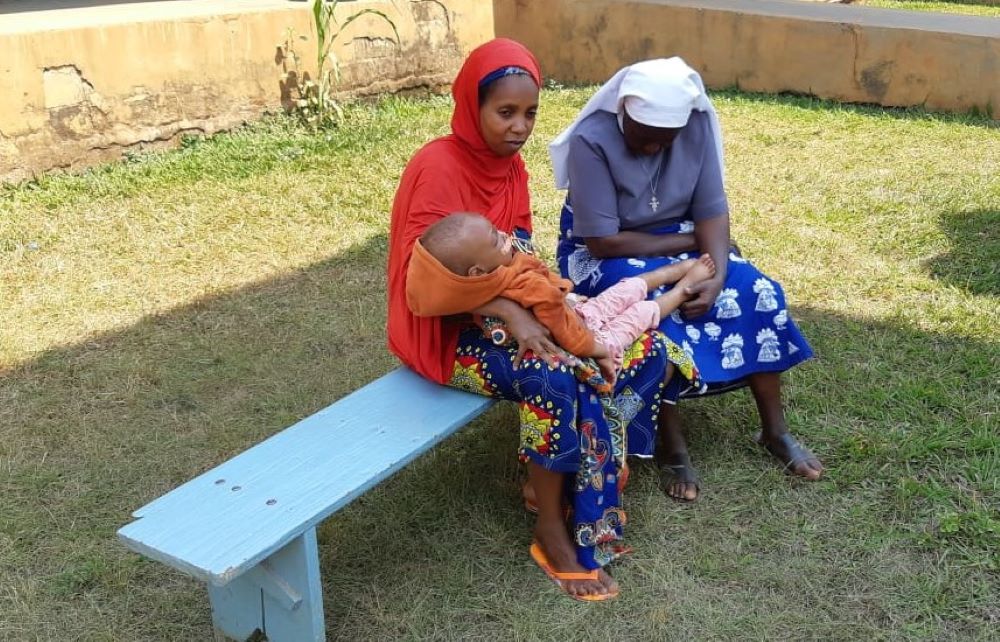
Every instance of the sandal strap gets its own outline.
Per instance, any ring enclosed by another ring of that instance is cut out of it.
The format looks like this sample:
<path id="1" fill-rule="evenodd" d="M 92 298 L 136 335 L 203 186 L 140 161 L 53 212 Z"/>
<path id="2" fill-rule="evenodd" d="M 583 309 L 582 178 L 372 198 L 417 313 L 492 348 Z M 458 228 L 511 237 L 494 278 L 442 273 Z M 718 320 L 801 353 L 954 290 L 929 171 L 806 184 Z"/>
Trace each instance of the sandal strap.
<path id="1" fill-rule="evenodd" d="M 776 440 L 780 442 L 787 452 L 787 459 L 780 456 L 773 450 L 770 443 L 764 441 L 761 433 L 756 441 L 761 445 L 773 456 L 783 463 L 786 469 L 802 462 L 807 462 L 815 456 L 806 448 L 789 432 L 785 432 L 778 436 Z"/>
<path id="2" fill-rule="evenodd" d="M 559 572 L 552 569 L 551 573 L 554 578 L 560 580 L 598 580 L 599 577 L 597 569 L 586 572 Z"/>

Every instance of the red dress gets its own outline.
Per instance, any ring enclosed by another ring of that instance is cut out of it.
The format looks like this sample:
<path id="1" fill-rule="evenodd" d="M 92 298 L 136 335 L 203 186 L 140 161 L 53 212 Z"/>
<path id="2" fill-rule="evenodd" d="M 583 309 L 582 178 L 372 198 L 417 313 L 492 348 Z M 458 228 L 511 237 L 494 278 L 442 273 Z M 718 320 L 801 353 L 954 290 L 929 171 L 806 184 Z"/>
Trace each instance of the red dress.
<path id="1" fill-rule="evenodd" d="M 500 230 L 510 233 L 517 227 L 531 232 L 531 220 L 527 173 L 520 153 L 500 158 L 488 148 L 479 131 L 478 85 L 481 79 L 497 69 L 514 66 L 527 70 L 540 87 L 541 81 L 539 67 L 531 53 L 520 44 L 508 39 L 496 39 L 481 46 L 470 54 L 452 86 L 455 107 L 451 121 L 452 134 L 427 143 L 409 162 L 403 173 L 393 206 L 389 246 L 387 331 L 389 348 L 404 363 L 422 375 L 440 383 L 446 383 L 451 378 L 460 325 L 455 318 L 420 318 L 411 313 L 406 302 L 406 276 L 413 245 L 426 228 L 441 218 L 458 211 L 470 211 L 482 214 Z"/>

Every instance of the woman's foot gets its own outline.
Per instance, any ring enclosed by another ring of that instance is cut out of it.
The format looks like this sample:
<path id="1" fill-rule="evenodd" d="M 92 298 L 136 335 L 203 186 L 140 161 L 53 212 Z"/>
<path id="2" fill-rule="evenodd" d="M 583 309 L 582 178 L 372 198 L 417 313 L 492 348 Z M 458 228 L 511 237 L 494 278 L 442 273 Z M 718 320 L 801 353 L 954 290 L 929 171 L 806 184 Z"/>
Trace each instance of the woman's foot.
<path id="1" fill-rule="evenodd" d="M 784 465 L 786 472 L 811 481 L 819 479 L 823 471 L 823 466 L 813 454 L 799 444 L 789 432 L 785 421 L 781 397 L 781 381 L 779 373 L 758 373 L 749 377 L 748 381 L 756 402 L 762 423 L 762 430 L 754 439 Z"/>
<path id="2" fill-rule="evenodd" d="M 675 500 L 690 502 L 698 498 L 700 487 L 700 483 L 696 472 L 691 463 L 690 455 L 685 451 L 668 454 L 662 457 L 657 456 L 657 463 L 660 470 L 660 476 L 661 486 L 665 494 Z"/>
<path id="3" fill-rule="evenodd" d="M 539 518 L 534 530 L 535 542 L 541 550 L 553 570 L 559 573 L 588 573 L 577 561 L 576 552 L 565 525 L 557 520 L 546 522 Z M 560 584 L 565 592 L 578 599 L 585 599 L 589 597 L 613 595 L 618 593 L 619 585 L 605 570 L 597 569 L 597 579 L 570 579 L 560 580 Z"/>
<path id="4" fill-rule="evenodd" d="M 698 498 L 700 487 L 700 482 L 691 462 L 682 428 L 679 410 L 676 404 L 664 403 L 661 407 L 660 415 L 658 419 L 658 442 L 655 455 L 655 460 L 661 472 L 661 485 L 666 495 L 678 501 L 692 501 Z"/>
<path id="5" fill-rule="evenodd" d="M 803 447 L 789 432 L 785 431 L 775 435 L 767 436 L 762 432 L 755 437 L 755 441 L 762 446 L 772 455 L 782 463 L 786 472 L 812 481 L 818 480 L 822 476 L 823 468 L 821 463 L 808 449 Z"/>

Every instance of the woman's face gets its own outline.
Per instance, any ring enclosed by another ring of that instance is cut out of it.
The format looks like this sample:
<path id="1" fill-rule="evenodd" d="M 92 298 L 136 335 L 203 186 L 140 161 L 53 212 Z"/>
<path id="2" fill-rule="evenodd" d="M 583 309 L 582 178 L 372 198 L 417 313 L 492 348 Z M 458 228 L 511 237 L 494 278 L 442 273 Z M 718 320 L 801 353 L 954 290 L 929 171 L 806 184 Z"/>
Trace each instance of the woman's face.
<path id="1" fill-rule="evenodd" d="M 664 128 L 648 126 L 634 121 L 625 110 L 622 125 L 626 146 L 633 154 L 647 156 L 659 153 L 663 149 L 669 148 L 682 128 Z"/>
<path id="2" fill-rule="evenodd" d="M 496 80 L 487 89 L 487 94 L 479 109 L 481 135 L 485 143 L 494 154 L 501 157 L 511 156 L 518 152 L 531 134 L 534 126 L 538 103 L 539 90 L 529 75 L 511 75 Z"/>

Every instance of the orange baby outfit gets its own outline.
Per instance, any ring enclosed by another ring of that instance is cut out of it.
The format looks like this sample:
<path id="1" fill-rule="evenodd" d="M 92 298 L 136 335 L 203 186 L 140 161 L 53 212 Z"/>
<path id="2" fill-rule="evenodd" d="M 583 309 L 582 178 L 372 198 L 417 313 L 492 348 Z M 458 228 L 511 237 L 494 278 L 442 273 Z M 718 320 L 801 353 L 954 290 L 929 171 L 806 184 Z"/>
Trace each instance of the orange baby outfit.
<path id="1" fill-rule="evenodd" d="M 594 337 L 577 314 L 565 303 L 565 295 L 572 290 L 571 281 L 556 276 L 535 256 L 518 252 L 509 266 L 502 266 L 490 273 L 480 276 L 459 276 L 447 269 L 417 241 L 414 245 L 407 273 L 406 301 L 411 311 L 419 317 L 445 316 L 470 312 L 498 297 L 510 299 L 531 310 L 542 324 L 550 330 L 556 343 L 572 354 L 588 354 L 594 351 Z"/>

